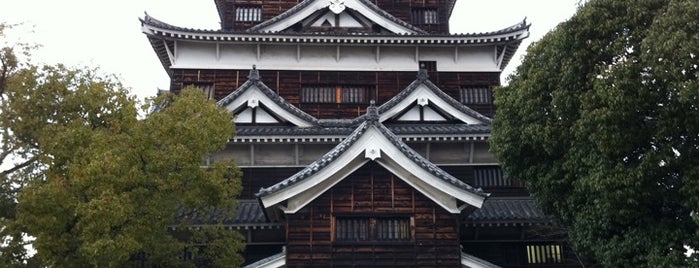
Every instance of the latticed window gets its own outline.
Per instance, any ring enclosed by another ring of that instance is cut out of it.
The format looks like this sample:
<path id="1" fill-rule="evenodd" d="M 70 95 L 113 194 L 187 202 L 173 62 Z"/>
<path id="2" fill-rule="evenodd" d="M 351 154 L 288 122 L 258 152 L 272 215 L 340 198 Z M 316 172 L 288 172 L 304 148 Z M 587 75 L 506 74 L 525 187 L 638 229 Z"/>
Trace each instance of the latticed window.
<path id="1" fill-rule="evenodd" d="M 335 233 L 335 237 L 337 241 L 366 241 L 370 240 L 370 222 L 369 218 L 336 218 Z"/>
<path id="2" fill-rule="evenodd" d="M 301 96 L 302 102 L 309 103 L 367 103 L 370 92 L 369 87 L 365 86 L 326 86 L 304 86 L 302 89 Z"/>
<path id="3" fill-rule="evenodd" d="M 489 87 L 467 87 L 461 89 L 461 102 L 465 104 L 488 104 L 492 103 L 492 92 Z"/>
<path id="4" fill-rule="evenodd" d="M 354 86 L 345 86 L 340 89 L 342 96 L 340 103 L 363 103 L 367 102 L 368 89 L 366 87 Z"/>
<path id="5" fill-rule="evenodd" d="M 407 241 L 411 240 L 411 223 L 409 218 L 376 218 L 376 240 L 381 241 Z"/>
<path id="6" fill-rule="evenodd" d="M 522 183 L 518 180 L 508 178 L 504 173 L 500 167 L 494 166 L 496 167 L 474 167 L 474 182 L 475 186 L 480 187 L 523 187 Z"/>
<path id="7" fill-rule="evenodd" d="M 546 245 L 526 245 L 527 255 L 527 260 L 529 264 L 558 264 L 563 262 L 562 250 L 560 245 L 552 244 Z"/>
<path id="8" fill-rule="evenodd" d="M 380 217 L 376 218 L 368 217 L 337 217 L 335 220 L 335 240 L 344 242 L 361 241 L 412 241 L 412 228 L 413 224 L 410 217 Z"/>
<path id="9" fill-rule="evenodd" d="M 437 8 L 414 8 L 412 11 L 412 19 L 414 24 L 437 24 L 439 23 L 438 16 L 438 12 Z"/>
<path id="10" fill-rule="evenodd" d="M 262 8 L 259 6 L 240 6 L 235 8 L 236 16 L 236 21 L 243 22 L 256 22 L 261 21 L 262 17 Z"/>

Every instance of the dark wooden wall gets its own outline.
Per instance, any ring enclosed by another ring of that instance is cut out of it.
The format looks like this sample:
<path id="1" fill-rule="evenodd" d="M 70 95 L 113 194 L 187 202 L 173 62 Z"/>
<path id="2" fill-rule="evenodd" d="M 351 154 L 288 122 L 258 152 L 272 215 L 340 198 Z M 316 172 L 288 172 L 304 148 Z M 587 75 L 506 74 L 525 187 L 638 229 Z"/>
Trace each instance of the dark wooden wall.
<path id="1" fill-rule="evenodd" d="M 222 28 L 225 30 L 241 31 L 247 29 L 272 18 L 292 8 L 303 0 L 226 0 L 228 7 L 224 12 L 224 18 L 222 18 Z M 235 10 L 236 6 L 258 6 L 262 7 L 262 20 L 259 22 L 239 22 L 235 21 Z"/>
<path id="2" fill-rule="evenodd" d="M 412 9 L 417 8 L 437 8 L 439 24 L 412 24 L 415 26 L 431 33 L 449 33 L 448 14 L 449 11 L 447 7 L 446 0 L 374 0 L 373 2 L 382 9 L 405 22 L 412 23 Z"/>
<path id="3" fill-rule="evenodd" d="M 380 266 L 427 267 L 460 267 L 459 225 L 458 216 L 449 213 L 404 182 L 373 162 L 358 170 L 298 212 L 287 216 L 287 267 L 376 267 Z M 379 242 L 375 241 L 349 242 L 333 241 L 332 218 L 337 215 L 346 216 L 356 215 L 365 216 L 392 215 L 409 216 L 414 218 L 413 240 L 401 242 Z"/>
<path id="4" fill-rule="evenodd" d="M 365 113 L 369 103 L 339 104 L 332 103 L 314 104 L 301 103 L 300 93 L 302 85 L 316 85 L 320 84 L 333 85 L 365 85 L 374 88 L 373 99 L 380 105 L 387 101 L 410 85 L 417 77 L 417 72 L 387 72 L 365 71 L 290 71 L 260 70 L 261 79 L 269 87 L 274 90 L 287 101 L 295 105 L 311 115 L 320 118 L 354 118 Z M 220 99 L 232 92 L 245 82 L 250 70 L 205 70 L 181 69 L 173 71 L 170 90 L 177 93 L 184 86 L 199 83 L 209 83 L 214 84 L 215 98 Z M 430 72 L 430 80 L 454 99 L 459 100 L 460 94 L 459 89 L 463 87 L 493 87 L 500 84 L 500 73 L 496 72 Z M 494 112 L 494 106 L 490 104 L 469 105 L 469 107 L 487 116 L 492 116 Z"/>
<path id="5" fill-rule="evenodd" d="M 224 30 L 239 31 L 247 29 L 272 18 L 292 8 L 302 1 L 300 0 L 229 0 L 227 2 L 228 7 L 224 12 L 222 20 L 222 26 Z M 408 23 L 412 23 L 412 15 L 411 10 L 414 8 L 437 8 L 439 24 L 419 24 L 413 25 L 426 31 L 434 33 L 449 33 L 447 0 L 373 0 L 372 2 L 384 10 L 396 17 Z M 235 6 L 260 6 L 262 9 L 262 20 L 259 22 L 239 22 L 235 21 Z"/>

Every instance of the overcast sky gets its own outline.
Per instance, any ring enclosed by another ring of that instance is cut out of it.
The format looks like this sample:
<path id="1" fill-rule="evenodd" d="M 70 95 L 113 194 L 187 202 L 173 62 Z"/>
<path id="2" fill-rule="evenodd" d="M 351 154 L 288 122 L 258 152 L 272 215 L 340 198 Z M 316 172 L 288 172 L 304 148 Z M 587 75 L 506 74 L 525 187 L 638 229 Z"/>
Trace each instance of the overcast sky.
<path id="1" fill-rule="evenodd" d="M 219 20 L 213 0 L 123 0 L 117 1 L 95 0 L 7 0 L 0 9 L 0 21 L 11 23 L 24 23 L 21 39 L 44 46 L 34 53 L 33 59 L 37 62 L 53 64 L 62 63 L 72 66 L 99 66 L 103 72 L 117 74 L 124 84 L 131 88 L 133 93 L 141 98 L 155 95 L 158 89 L 169 89 L 169 79 L 140 28 L 139 18 L 143 18 L 145 12 L 158 19 L 174 25 L 202 29 L 219 29 Z M 525 18 L 532 24 L 530 37 L 521 45 L 519 50 L 503 74 L 503 80 L 519 64 L 519 60 L 529 44 L 537 40 L 559 23 L 568 19 L 576 10 L 579 0 L 459 0 L 454 10 L 451 21 L 451 29 L 453 33 L 468 33 L 494 31 L 519 23 Z M 31 27 L 34 33 L 25 33 Z"/>

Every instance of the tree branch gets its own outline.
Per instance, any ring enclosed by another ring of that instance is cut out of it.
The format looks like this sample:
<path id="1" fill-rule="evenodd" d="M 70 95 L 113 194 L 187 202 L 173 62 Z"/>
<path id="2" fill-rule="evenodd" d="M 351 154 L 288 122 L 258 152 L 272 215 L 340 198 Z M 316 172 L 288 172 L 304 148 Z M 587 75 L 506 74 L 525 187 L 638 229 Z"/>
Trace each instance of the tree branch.
<path id="1" fill-rule="evenodd" d="M 32 157 L 24 162 L 14 166 L 14 167 L 11 168 L 2 172 L 2 175 L 8 175 L 16 171 L 28 166 L 36 160 L 37 160 L 37 157 Z"/>

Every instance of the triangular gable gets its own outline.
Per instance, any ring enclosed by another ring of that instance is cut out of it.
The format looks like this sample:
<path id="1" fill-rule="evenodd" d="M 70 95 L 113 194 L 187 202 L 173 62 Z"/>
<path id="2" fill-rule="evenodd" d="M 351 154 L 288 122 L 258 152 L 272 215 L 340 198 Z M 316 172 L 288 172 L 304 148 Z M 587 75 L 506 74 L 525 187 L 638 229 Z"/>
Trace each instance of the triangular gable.
<path id="1" fill-rule="evenodd" d="M 396 121 L 407 122 L 444 122 L 454 119 L 449 116 L 444 114 L 438 107 L 434 107 L 434 105 L 416 103 L 412 108 L 406 109 L 405 108 L 404 113 L 396 117 Z"/>
<path id="2" fill-rule="evenodd" d="M 239 111 L 234 111 L 235 117 L 234 122 L 237 124 L 283 124 L 285 120 L 278 118 L 275 113 L 271 112 L 270 110 L 263 105 L 251 104 L 246 105 L 248 106 L 242 107 L 243 109 Z"/>
<path id="3" fill-rule="evenodd" d="M 379 122 L 375 107 L 371 106 L 367 115 L 367 121 L 363 122 L 351 135 L 324 156 L 291 177 L 266 189 L 261 189 L 258 195 L 262 204 L 266 208 L 279 207 L 286 213 L 295 213 L 368 162 L 374 161 L 451 213 L 457 214 L 470 205 L 479 209 L 488 195 L 470 186 L 447 173 L 421 156 L 404 143 L 387 128 Z"/>
<path id="4" fill-rule="evenodd" d="M 332 26 L 347 27 L 363 27 L 377 25 L 395 34 L 412 34 L 425 33 L 424 31 L 401 20 L 384 11 L 369 1 L 365 0 L 305 0 L 293 8 L 267 21 L 261 23 L 249 29 L 252 32 L 283 32 L 299 24 L 303 27 L 314 26 L 321 26 L 328 27 Z M 328 19 L 332 16 L 332 20 Z"/>
<path id="5" fill-rule="evenodd" d="M 303 20 L 302 25 L 306 25 L 312 28 L 360 28 L 371 29 L 372 22 L 360 14 L 358 14 L 352 10 L 344 9 L 341 13 L 337 14 L 329 8 L 324 10 L 319 11 L 316 16 L 313 16 Z"/>
<path id="6" fill-rule="evenodd" d="M 389 121 L 418 121 L 435 122 L 452 120 L 456 120 L 468 124 L 490 124 L 492 120 L 489 118 L 473 110 L 446 94 L 428 79 L 426 71 L 421 70 L 416 81 L 412 83 L 400 93 L 379 107 L 380 119 L 381 122 Z"/>
<path id="7" fill-rule="evenodd" d="M 317 119 L 285 101 L 270 88 L 260 81 L 259 72 L 253 67 L 246 82 L 233 92 L 224 98 L 217 102 L 218 105 L 235 114 L 236 116 L 235 123 L 282 124 L 289 123 L 298 127 L 311 127 L 317 125 Z"/>

